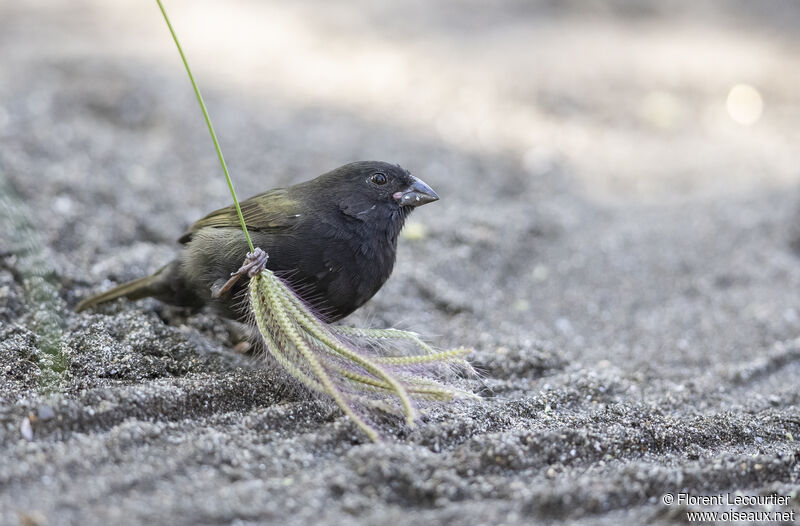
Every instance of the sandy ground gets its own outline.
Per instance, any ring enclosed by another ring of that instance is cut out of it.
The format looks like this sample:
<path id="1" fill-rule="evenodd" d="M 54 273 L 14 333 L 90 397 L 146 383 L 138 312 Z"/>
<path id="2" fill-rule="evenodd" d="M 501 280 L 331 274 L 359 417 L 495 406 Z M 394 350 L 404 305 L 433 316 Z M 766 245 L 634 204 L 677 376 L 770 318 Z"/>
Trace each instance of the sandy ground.
<path id="1" fill-rule="evenodd" d="M 282 389 L 275 372 L 234 351 L 231 330 L 210 312 L 192 316 L 150 300 L 117 303 L 77 316 L 70 309 L 82 297 L 153 270 L 172 258 L 185 225 L 229 199 L 195 101 L 154 4 L 43 0 L 0 5 L 0 524 L 465 524 L 526 524 L 559 520 L 582 524 L 685 522 L 687 509 L 727 511 L 731 506 L 664 505 L 664 494 L 789 495 L 789 504 L 773 509 L 800 512 L 800 391 L 800 262 L 792 247 L 797 245 L 800 113 L 797 27 L 800 9 L 795 2 L 679 1 L 350 2 L 166 2 L 206 95 L 241 196 L 306 179 L 350 160 L 379 159 L 401 163 L 432 185 L 443 199 L 414 213 L 392 279 L 348 324 L 413 328 L 441 346 L 472 345 L 484 401 L 435 410 L 414 430 L 396 428 L 393 441 L 372 445 L 334 407 Z M 725 103 L 732 85 L 755 85 L 764 100 L 763 116 L 750 127 L 733 122 Z"/>

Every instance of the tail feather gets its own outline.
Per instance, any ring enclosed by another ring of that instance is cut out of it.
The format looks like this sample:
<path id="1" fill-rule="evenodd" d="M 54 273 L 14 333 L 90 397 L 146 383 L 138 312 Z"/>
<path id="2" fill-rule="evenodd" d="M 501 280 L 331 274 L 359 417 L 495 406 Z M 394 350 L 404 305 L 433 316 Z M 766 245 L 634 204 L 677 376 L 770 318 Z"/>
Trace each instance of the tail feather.
<path id="1" fill-rule="evenodd" d="M 154 286 L 159 280 L 158 272 L 156 274 L 131 281 L 120 285 L 112 289 L 83 300 L 76 306 L 75 311 L 79 312 L 95 306 L 118 298 L 125 297 L 132 300 L 136 300 L 154 295 Z"/>

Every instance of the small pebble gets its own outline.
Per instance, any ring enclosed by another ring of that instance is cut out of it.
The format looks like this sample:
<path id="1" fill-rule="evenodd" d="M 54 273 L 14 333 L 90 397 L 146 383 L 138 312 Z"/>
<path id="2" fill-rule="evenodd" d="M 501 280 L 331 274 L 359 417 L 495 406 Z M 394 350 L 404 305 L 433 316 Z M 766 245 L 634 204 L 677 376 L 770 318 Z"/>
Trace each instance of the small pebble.
<path id="1" fill-rule="evenodd" d="M 416 222 L 409 222 L 401 232 L 401 236 L 406 239 L 413 241 L 424 240 L 428 235 L 428 229 L 424 224 Z"/>
<path id="2" fill-rule="evenodd" d="M 34 437 L 33 436 L 33 431 L 30 419 L 26 416 L 22 421 L 20 426 L 20 430 L 22 437 L 28 441 L 32 441 Z"/>
<path id="3" fill-rule="evenodd" d="M 37 414 L 37 419 L 44 421 L 51 419 L 55 417 L 55 413 L 51 406 L 47 405 L 43 405 L 38 407 Z"/>

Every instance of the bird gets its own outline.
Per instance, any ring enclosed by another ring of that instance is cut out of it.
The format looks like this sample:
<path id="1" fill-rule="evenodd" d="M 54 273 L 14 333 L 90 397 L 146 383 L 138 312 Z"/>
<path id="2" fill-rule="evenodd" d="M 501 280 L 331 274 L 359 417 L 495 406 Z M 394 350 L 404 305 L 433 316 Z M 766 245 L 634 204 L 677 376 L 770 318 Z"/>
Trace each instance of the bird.
<path id="1" fill-rule="evenodd" d="M 253 244 L 267 253 L 266 267 L 284 280 L 295 293 L 323 320 L 332 323 L 349 315 L 373 297 L 389 278 L 395 264 L 398 236 L 409 214 L 417 207 L 440 199 L 434 190 L 401 166 L 381 161 L 357 161 L 342 166 L 308 181 L 283 188 L 272 189 L 242 201 L 240 207 Z M 241 297 L 245 287 L 244 281 L 237 283 L 225 294 L 218 293 L 241 265 L 249 249 L 235 207 L 231 205 L 212 212 L 189 227 L 178 240 L 184 247 L 175 259 L 152 274 L 83 300 L 74 308 L 78 312 L 123 297 L 132 300 L 152 297 L 165 303 L 197 310 L 209 305 L 228 318 L 246 322 L 247 313 Z"/>

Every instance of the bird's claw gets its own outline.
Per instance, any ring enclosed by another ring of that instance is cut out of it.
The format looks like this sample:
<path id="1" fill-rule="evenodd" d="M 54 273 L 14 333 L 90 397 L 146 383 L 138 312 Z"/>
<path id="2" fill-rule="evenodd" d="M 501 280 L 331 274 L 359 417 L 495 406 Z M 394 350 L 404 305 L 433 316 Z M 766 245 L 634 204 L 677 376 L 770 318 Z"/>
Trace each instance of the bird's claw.
<path id="1" fill-rule="evenodd" d="M 231 273 L 231 277 L 220 287 L 216 286 L 212 286 L 212 298 L 218 298 L 226 295 L 245 273 L 251 278 L 265 269 L 269 258 L 268 254 L 260 248 L 256 247 L 252 253 L 248 253 L 241 267 L 235 272 Z"/>
<path id="2" fill-rule="evenodd" d="M 246 272 L 250 278 L 251 278 L 265 269 L 269 258 L 268 254 L 260 248 L 256 247 L 252 253 L 248 253 L 242 266 L 235 274 L 241 274 Z"/>

